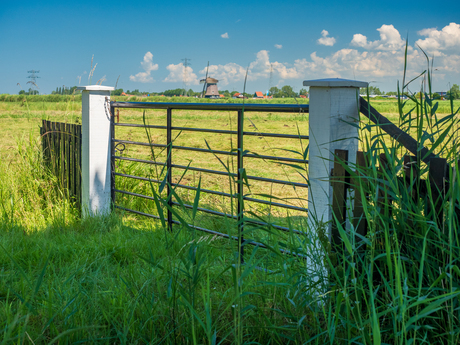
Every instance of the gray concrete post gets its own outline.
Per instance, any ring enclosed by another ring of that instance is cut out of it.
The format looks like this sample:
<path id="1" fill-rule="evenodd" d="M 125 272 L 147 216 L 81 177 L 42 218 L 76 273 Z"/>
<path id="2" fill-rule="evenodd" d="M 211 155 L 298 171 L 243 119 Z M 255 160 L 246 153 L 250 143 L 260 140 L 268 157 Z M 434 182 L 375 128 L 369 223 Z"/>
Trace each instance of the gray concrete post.
<path id="1" fill-rule="evenodd" d="M 114 90 L 113 87 L 93 85 L 76 88 L 82 91 L 82 203 L 82 213 L 83 217 L 102 215 L 106 215 L 110 213 L 111 199 L 111 140 L 110 127 L 111 123 L 110 118 L 110 91 Z"/>
<path id="2" fill-rule="evenodd" d="M 334 161 L 334 151 L 338 149 L 349 150 L 349 161 L 353 163 L 356 161 L 356 153 L 358 149 L 358 129 L 357 125 L 359 120 L 359 88 L 367 87 L 368 83 L 359 81 L 340 79 L 321 79 L 304 81 L 302 85 L 310 87 L 309 124 L 309 176 L 310 188 L 308 194 L 309 223 L 311 227 L 317 226 L 319 221 L 326 224 L 330 236 L 332 216 L 332 189 L 330 181 L 330 176 Z"/>

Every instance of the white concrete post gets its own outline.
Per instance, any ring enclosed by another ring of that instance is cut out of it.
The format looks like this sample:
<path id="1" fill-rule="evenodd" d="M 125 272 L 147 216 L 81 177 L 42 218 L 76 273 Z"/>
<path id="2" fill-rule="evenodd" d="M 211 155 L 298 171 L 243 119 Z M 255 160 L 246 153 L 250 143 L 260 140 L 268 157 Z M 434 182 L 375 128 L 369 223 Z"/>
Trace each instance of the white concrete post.
<path id="1" fill-rule="evenodd" d="M 77 87 L 77 90 L 82 90 L 82 199 L 82 213 L 83 217 L 99 215 L 105 215 L 110 213 L 111 199 L 111 136 L 110 132 L 111 128 L 110 113 L 110 92 L 114 87 L 95 85 Z"/>
<path id="2" fill-rule="evenodd" d="M 334 162 L 334 150 L 339 149 L 348 150 L 350 162 L 355 163 L 358 149 L 358 128 L 349 123 L 359 124 L 359 88 L 366 87 L 369 83 L 342 79 L 321 79 L 304 81 L 302 85 L 310 87 L 309 117 L 309 177 L 310 185 L 308 197 L 309 224 L 314 227 L 318 221 L 328 224 L 327 230 L 330 237 L 332 214 L 332 187 L 330 183 L 330 175 Z"/>

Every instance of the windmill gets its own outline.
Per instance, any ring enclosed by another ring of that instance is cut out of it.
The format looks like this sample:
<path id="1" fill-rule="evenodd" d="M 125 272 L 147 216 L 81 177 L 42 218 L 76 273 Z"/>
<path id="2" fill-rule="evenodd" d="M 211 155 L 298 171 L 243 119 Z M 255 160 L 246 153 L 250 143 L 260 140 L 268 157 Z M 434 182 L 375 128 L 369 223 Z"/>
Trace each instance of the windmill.
<path id="1" fill-rule="evenodd" d="M 205 99 L 206 98 L 220 98 L 217 85 L 218 81 L 218 80 L 214 78 L 208 77 L 209 61 L 208 64 L 206 72 L 206 78 L 200 80 L 200 83 L 204 84 L 203 87 L 202 95 L 204 94 Z"/>
<path id="2" fill-rule="evenodd" d="M 218 81 L 217 79 L 209 77 L 206 78 L 199 81 L 204 84 L 204 89 L 206 89 L 206 92 L 204 96 L 206 98 L 220 98 L 217 85 Z"/>

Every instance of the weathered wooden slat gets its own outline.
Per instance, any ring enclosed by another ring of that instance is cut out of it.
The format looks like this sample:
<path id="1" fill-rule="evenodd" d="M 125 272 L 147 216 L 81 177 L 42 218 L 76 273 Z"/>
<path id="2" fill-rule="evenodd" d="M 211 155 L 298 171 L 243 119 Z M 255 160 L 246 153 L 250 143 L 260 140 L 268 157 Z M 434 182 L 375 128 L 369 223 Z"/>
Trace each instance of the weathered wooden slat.
<path id="1" fill-rule="evenodd" d="M 75 137 L 75 124 L 74 126 L 73 124 L 69 126 L 71 135 L 70 140 L 70 148 L 71 146 L 70 155 L 70 177 L 71 191 L 70 193 L 72 197 L 72 201 L 75 201 L 76 188 L 75 169 L 75 149 L 76 151 L 75 142 L 76 144 Z"/>
<path id="2" fill-rule="evenodd" d="M 335 152 L 334 167 L 331 173 L 332 197 L 332 212 L 336 219 L 333 218 L 331 229 L 331 241 L 332 249 L 336 251 L 341 251 L 341 248 L 343 248 L 337 223 L 341 224 L 345 228 L 346 212 L 346 202 L 347 180 L 348 174 L 344 166 L 348 161 L 348 150 L 337 150 Z"/>
<path id="3" fill-rule="evenodd" d="M 69 198 L 71 194 L 71 192 L 70 194 L 71 188 L 71 170 L 70 149 L 70 124 L 65 123 L 65 147 L 66 145 L 65 152 L 65 157 L 66 155 L 65 164 L 66 185 L 68 196 Z"/>
<path id="4" fill-rule="evenodd" d="M 393 170 L 388 161 L 385 153 L 381 153 L 379 157 L 380 164 L 379 169 L 379 175 L 383 182 L 379 184 L 379 192 L 378 207 L 380 208 L 382 216 L 387 217 L 391 216 L 392 212 L 392 199 L 389 193 L 389 186 L 384 182 L 391 182 L 387 180 L 387 174 L 384 173 L 384 171 L 391 172 Z"/>
<path id="5" fill-rule="evenodd" d="M 76 159 L 76 166 L 77 168 L 76 177 L 77 185 L 76 183 L 77 196 L 76 194 L 78 204 L 81 205 L 81 149 L 82 139 L 81 126 L 76 127 L 76 133 L 77 145 L 78 149 L 76 151 L 77 156 Z"/>
<path id="6" fill-rule="evenodd" d="M 61 187 L 65 187 L 65 176 L 64 171 L 65 157 L 65 153 L 64 144 L 65 140 L 64 135 L 65 127 L 63 123 L 58 123 L 59 133 L 60 156 L 60 162 L 59 167 L 60 169 Z"/>
<path id="7" fill-rule="evenodd" d="M 412 198 L 412 201 L 415 203 L 418 198 L 419 198 L 421 185 L 420 180 L 420 168 L 416 156 L 404 155 L 404 175 L 406 184 L 406 188 L 409 188 L 408 192 Z"/>
<path id="8" fill-rule="evenodd" d="M 357 172 L 356 170 L 357 178 L 353 179 L 352 183 L 354 190 L 354 194 L 353 223 L 355 230 L 358 234 L 362 236 L 366 236 L 367 232 L 367 220 L 364 213 L 363 207 L 363 203 L 362 194 L 366 195 L 365 194 L 367 189 L 365 186 L 367 185 L 366 179 L 362 178 L 366 175 L 359 169 L 364 169 L 368 168 L 368 163 L 366 162 L 366 158 L 362 150 L 357 152 L 356 162 Z M 360 239 L 356 237 L 356 241 L 360 241 Z"/>
<path id="9" fill-rule="evenodd" d="M 443 218 L 444 216 L 443 207 L 446 189 L 446 177 L 448 177 L 448 169 L 447 160 L 443 158 L 435 158 L 430 161 L 429 168 L 429 181 L 431 188 L 431 195 L 433 203 L 433 207 L 432 208 L 428 199 L 429 207 L 430 212 L 434 212 L 434 218 L 441 229 L 443 225 Z"/>
<path id="10" fill-rule="evenodd" d="M 53 158 L 52 157 L 53 164 L 53 173 L 57 176 L 59 176 L 58 173 L 59 150 L 58 139 L 57 127 L 55 122 L 51 122 L 52 130 L 51 128 L 52 134 L 52 138 L 53 154 L 52 152 Z"/>

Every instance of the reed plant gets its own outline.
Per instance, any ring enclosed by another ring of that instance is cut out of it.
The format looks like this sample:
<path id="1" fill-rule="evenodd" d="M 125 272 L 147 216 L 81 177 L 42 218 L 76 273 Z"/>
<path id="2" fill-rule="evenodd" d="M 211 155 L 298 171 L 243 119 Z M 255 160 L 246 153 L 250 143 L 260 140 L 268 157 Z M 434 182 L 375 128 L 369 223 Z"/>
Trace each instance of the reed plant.
<path id="1" fill-rule="evenodd" d="M 177 207 L 171 208 L 167 194 L 167 171 L 151 169 L 148 173 L 158 184 L 126 182 L 126 189 L 136 192 L 150 190 L 154 199 L 132 207 L 150 207 L 162 219 L 153 221 L 121 212 L 113 212 L 110 216 L 81 219 L 76 207 L 60 197 L 66 193 L 43 164 L 38 143 L 32 138 L 17 143 L 16 160 L 0 160 L 0 340 L 1 344 L 20 343 L 181 344 L 456 344 L 460 341 L 459 200 L 460 196 L 457 141 L 458 111 L 450 102 L 450 114 L 437 116 L 438 106 L 428 87 L 420 98 L 398 99 L 400 127 L 414 136 L 419 144 L 437 156 L 446 158 L 449 166 L 442 198 L 427 180 L 430 167 L 419 154 L 416 158 L 412 175 L 403 175 L 405 150 L 396 139 L 388 138 L 381 126 L 365 121 L 361 122 L 360 141 L 366 152 L 367 167 L 342 164 L 357 184 L 355 191 L 363 199 L 363 215 L 355 220 L 350 212 L 349 227 L 336 222 L 340 235 L 340 248 L 333 247 L 327 235 L 328 224 L 316 224 L 312 228 L 287 216 L 285 225 L 291 230 L 282 236 L 270 223 L 270 217 L 263 218 L 269 225 L 245 226 L 243 242 L 199 232 L 193 226 L 226 229 L 228 235 L 237 236 L 241 223 L 227 218 L 219 222 L 199 215 L 199 207 L 212 207 L 202 203 L 201 183 L 193 196 L 186 198 L 170 185 Z M 170 232 L 164 217 L 169 210 L 180 223 Z M 127 163 L 119 168 L 126 174 L 140 175 L 137 165 Z M 228 181 L 234 192 L 239 183 L 248 183 L 243 178 Z M 280 248 L 309 257 L 310 264 L 302 257 L 280 252 Z M 367 225 L 367 235 L 358 231 L 360 221 Z M 266 248 L 248 244 L 254 238 L 264 244 Z M 231 162 L 221 161 L 222 168 L 232 170 Z M 245 212 L 240 219 L 261 216 Z M 240 245 L 245 248 L 244 261 L 241 256 Z M 300 173 L 306 176 L 307 170 L 298 166 Z M 295 153 L 304 158 L 308 150 Z M 400 94 L 408 87 L 403 82 Z M 182 207 L 189 202 L 192 208 Z"/>

